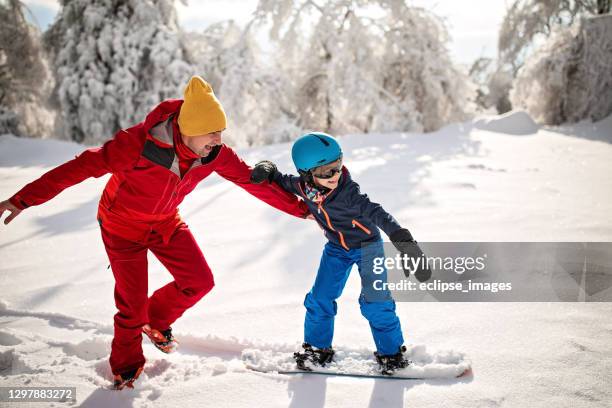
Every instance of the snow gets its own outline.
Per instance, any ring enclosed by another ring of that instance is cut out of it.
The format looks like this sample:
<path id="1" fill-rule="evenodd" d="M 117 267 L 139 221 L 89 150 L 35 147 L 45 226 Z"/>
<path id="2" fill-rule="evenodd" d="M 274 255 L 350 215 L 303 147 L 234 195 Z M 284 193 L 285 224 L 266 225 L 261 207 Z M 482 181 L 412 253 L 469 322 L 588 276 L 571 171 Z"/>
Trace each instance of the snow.
<path id="1" fill-rule="evenodd" d="M 511 111 L 505 114 L 497 116 L 474 119 L 474 126 L 479 129 L 514 135 L 527 135 L 535 133 L 538 129 L 537 125 L 527 112 L 521 111 Z"/>
<path id="2" fill-rule="evenodd" d="M 467 407 L 527 406 L 598 407 L 610 404 L 612 305 L 603 303 L 398 303 L 397 308 L 410 349 L 463 354 L 472 362 L 473 374 L 465 378 L 395 381 L 256 373 L 245 370 L 239 356 L 248 349 L 292 351 L 302 338 L 304 296 L 313 281 L 324 240 L 316 224 L 279 213 L 215 175 L 202 183 L 181 206 L 181 213 L 191 227 L 215 274 L 216 288 L 174 325 L 174 331 L 181 342 L 179 352 L 166 356 L 144 341 L 147 367 L 133 390 L 111 391 L 107 356 L 112 336 L 113 282 L 95 218 L 97 202 L 107 177 L 88 180 L 43 205 L 28 209 L 0 232 L 0 386 L 76 386 L 78 404 L 89 407 L 129 406 L 308 407 L 370 406 Z M 451 125 L 432 133 L 357 134 L 340 137 L 348 167 L 367 194 L 385 206 L 420 241 L 608 241 L 612 239 L 612 145 L 606 137 L 612 134 L 612 118 L 597 123 L 535 129 L 526 137 L 516 137 L 517 129 L 525 130 L 526 116 L 517 113 L 488 120 L 496 126 L 486 128 L 471 122 Z M 22 139 L 7 135 L 0 137 L 0 197 L 5 198 L 49 168 L 73 157 L 85 146 L 58 141 Z M 340 300 L 334 344 L 338 350 L 373 350 L 369 329 L 358 308 L 359 279 L 354 272 Z M 265 158 L 275 161 L 283 171 L 291 171 L 290 143 L 238 151 L 249 164 Z M 169 275 L 154 257 L 150 257 L 150 292 L 171 280 Z"/>

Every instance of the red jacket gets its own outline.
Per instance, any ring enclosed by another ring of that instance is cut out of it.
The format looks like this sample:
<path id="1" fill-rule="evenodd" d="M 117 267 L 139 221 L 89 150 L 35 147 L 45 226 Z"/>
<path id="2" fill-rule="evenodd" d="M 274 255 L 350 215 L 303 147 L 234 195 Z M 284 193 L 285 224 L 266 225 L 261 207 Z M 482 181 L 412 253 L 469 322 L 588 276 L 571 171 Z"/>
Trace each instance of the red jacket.
<path id="1" fill-rule="evenodd" d="M 180 176 L 179 159 L 175 151 L 173 135 L 179 130 L 175 120 L 183 100 L 167 100 L 158 105 L 142 122 L 128 129 L 121 130 L 101 147 L 88 149 L 75 158 L 53 169 L 27 185 L 10 198 L 10 202 L 20 209 L 46 202 L 65 189 L 90 177 L 100 177 L 105 174 L 112 173 L 99 202 L 98 221 L 107 231 L 137 242 L 145 242 L 152 231 L 162 234 L 166 243 L 181 221 L 177 207 L 199 182 L 209 176 L 213 171 L 243 188 L 251 194 L 272 206 L 287 213 L 303 218 L 310 213 L 304 203 L 275 184 L 268 183 L 256 185 L 250 183 L 250 169 L 231 148 L 225 145 L 216 146 L 207 157 L 194 161 L 183 177 Z"/>

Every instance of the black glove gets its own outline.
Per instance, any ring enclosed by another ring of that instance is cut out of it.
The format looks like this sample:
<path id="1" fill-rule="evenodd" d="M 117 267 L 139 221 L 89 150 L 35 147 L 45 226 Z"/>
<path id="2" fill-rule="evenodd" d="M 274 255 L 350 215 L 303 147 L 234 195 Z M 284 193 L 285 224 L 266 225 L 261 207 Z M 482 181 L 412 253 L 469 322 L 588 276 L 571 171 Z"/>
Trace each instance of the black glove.
<path id="1" fill-rule="evenodd" d="M 260 184 L 267 180 L 267 181 L 272 182 L 277 172 L 277 168 L 275 164 L 269 161 L 265 160 L 257 163 L 251 172 L 250 181 L 254 184 Z"/>
<path id="2" fill-rule="evenodd" d="M 425 282 L 431 278 L 432 273 L 427 263 L 427 259 L 409 231 L 405 228 L 401 228 L 391 234 L 389 238 L 400 253 L 403 260 L 405 254 L 407 258 L 413 258 L 414 262 L 408 261 L 410 266 L 418 265 L 413 272 L 416 278 L 420 282 Z M 405 269 L 404 272 L 407 278 L 409 276 L 411 271 Z"/>

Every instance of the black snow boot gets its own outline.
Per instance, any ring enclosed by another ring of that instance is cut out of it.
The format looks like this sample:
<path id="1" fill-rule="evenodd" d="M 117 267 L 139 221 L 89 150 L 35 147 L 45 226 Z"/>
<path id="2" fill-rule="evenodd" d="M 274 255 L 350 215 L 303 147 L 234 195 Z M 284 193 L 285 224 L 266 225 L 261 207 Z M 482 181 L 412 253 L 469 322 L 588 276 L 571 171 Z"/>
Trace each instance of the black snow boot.
<path id="1" fill-rule="evenodd" d="M 401 346 L 396 354 L 390 355 L 380 355 L 377 351 L 374 354 L 379 365 L 380 370 L 383 375 L 393 375 L 396 370 L 405 368 L 412 363 L 404 354 L 407 350 L 405 346 Z"/>
<path id="2" fill-rule="evenodd" d="M 309 343 L 302 343 L 303 352 L 294 352 L 294 358 L 296 361 L 298 369 L 308 371 L 312 371 L 311 365 L 322 367 L 332 362 L 334 354 L 334 351 L 331 347 L 322 349 L 313 348 Z"/>

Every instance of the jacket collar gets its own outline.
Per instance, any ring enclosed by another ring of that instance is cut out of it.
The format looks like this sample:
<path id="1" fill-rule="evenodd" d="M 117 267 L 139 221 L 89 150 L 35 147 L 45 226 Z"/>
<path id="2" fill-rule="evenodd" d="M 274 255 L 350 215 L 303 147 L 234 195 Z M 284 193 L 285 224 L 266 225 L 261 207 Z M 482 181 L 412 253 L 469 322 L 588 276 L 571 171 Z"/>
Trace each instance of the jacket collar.
<path id="1" fill-rule="evenodd" d="M 191 150 L 183 141 L 179 131 L 178 130 L 178 124 L 175 129 L 173 140 L 175 149 L 180 159 L 185 160 L 190 160 L 201 159 L 201 156 Z M 176 119 L 173 119 L 172 122 L 176 122 Z"/>
<path id="2" fill-rule="evenodd" d="M 326 195 L 321 197 L 322 201 L 336 194 L 340 190 L 348 183 L 352 180 L 349 172 L 345 165 L 342 168 L 342 174 L 339 180 L 338 186 L 333 190 Z M 309 199 L 310 201 L 317 202 L 321 201 L 316 201 L 311 198 L 307 192 L 307 187 L 303 179 L 300 179 L 300 187 L 305 198 Z"/>
<path id="3" fill-rule="evenodd" d="M 143 127 L 147 135 L 147 138 L 151 138 L 159 145 L 163 147 L 173 147 L 174 143 L 173 136 L 174 130 L 173 128 L 175 120 L 167 120 L 173 116 L 177 116 L 183 103 L 183 100 L 177 99 L 171 99 L 162 102 L 153 109 L 146 117 L 143 123 Z M 166 122 L 166 126 L 157 126 L 162 122 Z"/>

